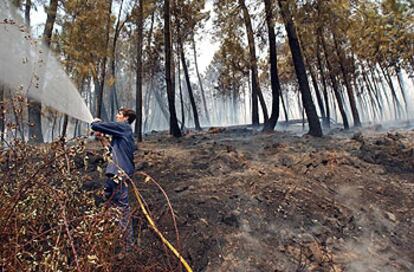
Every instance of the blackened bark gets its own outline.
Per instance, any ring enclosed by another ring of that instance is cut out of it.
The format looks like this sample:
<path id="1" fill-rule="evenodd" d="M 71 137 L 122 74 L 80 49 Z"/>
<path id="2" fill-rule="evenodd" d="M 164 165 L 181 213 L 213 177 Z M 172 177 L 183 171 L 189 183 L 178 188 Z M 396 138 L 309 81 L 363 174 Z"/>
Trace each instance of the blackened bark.
<path id="1" fill-rule="evenodd" d="M 180 39 L 178 47 L 179 46 L 181 62 L 183 67 L 187 88 L 189 95 L 190 101 L 192 108 L 194 120 L 195 128 L 196 130 L 200 131 L 201 129 L 199 121 L 197 109 L 193 92 L 190 81 L 188 69 L 184 53 L 183 47 L 181 43 L 181 39 Z"/>
<path id="2" fill-rule="evenodd" d="M 294 65 L 299 84 L 299 87 L 302 94 L 302 99 L 303 105 L 305 109 L 308 120 L 309 126 L 309 134 L 316 137 L 321 137 L 323 135 L 319 120 L 317 115 L 315 106 L 312 99 L 308 81 L 307 79 L 305 67 L 303 58 L 301 50 L 297 36 L 294 23 L 288 7 L 288 3 L 284 0 L 278 0 L 279 5 L 284 22 L 286 30 L 288 36 L 289 44 Z"/>
<path id="3" fill-rule="evenodd" d="M 100 79 L 97 97 L 96 113 L 98 118 L 102 118 L 103 104 L 103 95 L 105 83 L 106 69 L 106 65 L 108 57 L 106 55 L 101 59 L 100 74 Z M 107 20 L 105 38 L 105 50 L 109 49 L 108 48 L 110 35 L 111 17 L 112 5 L 112 0 L 107 0 L 108 3 Z"/>
<path id="4" fill-rule="evenodd" d="M 43 142 L 42 126 L 41 119 L 41 115 L 42 105 L 38 102 L 30 99 L 28 100 L 29 106 L 28 110 L 29 122 L 29 142 L 39 143 Z M 43 34 L 43 38 L 45 43 L 47 47 L 50 47 L 53 30 L 56 18 L 57 9 L 58 5 L 58 0 L 50 0 L 49 6 L 47 9 L 47 17 Z M 43 61 L 45 66 L 47 65 L 47 59 Z M 45 76 L 44 75 L 40 77 L 44 80 Z M 26 8 L 28 3 L 26 1 Z M 46 73 L 45 71 L 42 73 Z"/>
<path id="5" fill-rule="evenodd" d="M 144 0 L 140 0 L 138 11 L 137 22 L 137 34 L 138 38 L 137 47 L 136 72 L 136 110 L 137 116 L 135 126 L 135 134 L 139 142 L 143 141 L 142 140 L 142 77 L 143 79 L 142 72 L 142 67 L 143 63 L 142 59 L 143 45 L 143 4 Z"/>
<path id="6" fill-rule="evenodd" d="M 280 93 L 280 97 L 282 104 L 282 106 L 284 111 L 286 123 L 287 121 L 288 123 L 289 119 L 287 111 L 287 108 L 285 103 L 284 98 L 282 93 Z"/>
<path id="7" fill-rule="evenodd" d="M 328 94 L 326 81 L 325 79 L 324 68 L 322 64 L 322 60 L 320 52 L 320 37 L 321 36 L 317 35 L 317 47 L 316 51 L 318 68 L 321 77 L 323 89 L 323 93 L 325 102 L 326 112 L 326 118 L 325 118 L 323 123 L 326 128 L 330 128 L 330 113 L 329 98 Z"/>
<path id="8" fill-rule="evenodd" d="M 194 56 L 194 60 L 196 71 L 197 77 L 199 82 L 201 94 L 202 96 L 203 105 L 205 110 L 205 114 L 207 122 L 210 123 L 210 119 L 208 111 L 207 106 L 204 88 L 203 86 L 201 77 L 199 71 L 197 57 L 196 45 L 194 35 L 192 37 L 192 43 Z"/>
<path id="9" fill-rule="evenodd" d="M 170 133 L 175 137 L 181 137 L 182 134 L 178 126 L 176 114 L 175 103 L 175 94 L 174 87 L 172 83 L 172 73 L 171 69 L 172 65 L 172 52 L 170 26 L 170 0 L 164 0 L 164 15 L 163 13 L 164 20 L 164 40 L 165 62 L 166 62 L 165 66 L 167 91 L 170 116 Z"/>
<path id="10" fill-rule="evenodd" d="M 403 81 L 400 67 L 396 66 L 395 65 L 395 69 L 397 78 L 401 92 L 405 107 L 405 110 L 407 118 L 408 118 L 409 115 L 408 108 L 407 100 L 405 91 Z"/>
<path id="11" fill-rule="evenodd" d="M 63 121 L 63 125 L 62 129 L 61 138 L 66 137 L 67 132 L 68 122 L 69 118 L 67 114 L 65 114 L 64 117 Z"/>
<path id="12" fill-rule="evenodd" d="M 374 98 L 374 93 L 372 89 L 372 87 L 370 83 L 367 79 L 367 77 L 365 73 L 364 68 L 362 68 L 362 73 L 361 71 L 362 77 L 362 79 L 366 87 L 371 103 L 373 113 L 374 117 L 374 121 L 376 121 L 377 117 L 377 112 L 378 106 L 375 99 Z"/>
<path id="13" fill-rule="evenodd" d="M 49 47 L 51 43 L 51 40 L 54 26 L 56 18 L 57 11 L 58 5 L 58 0 L 50 0 L 50 2 L 49 6 L 47 10 L 47 18 L 44 30 L 43 37 L 46 44 Z"/>
<path id="14" fill-rule="evenodd" d="M 325 58 L 329 72 L 329 75 L 332 86 L 339 109 L 340 112 L 343 120 L 344 129 L 347 130 L 349 129 L 349 124 L 343 104 L 343 101 L 338 89 L 338 84 L 334 74 L 332 66 L 330 62 L 326 45 L 323 35 L 322 29 L 320 29 L 318 33 L 324 52 Z"/>
<path id="15" fill-rule="evenodd" d="M 305 50 L 303 50 L 303 55 L 306 65 L 307 66 L 311 77 L 312 85 L 315 91 L 316 96 L 319 109 L 321 114 L 322 120 L 325 120 L 326 118 L 324 106 L 322 98 L 320 92 L 316 76 L 311 64 L 310 64 L 309 60 L 309 56 L 307 55 Z M 300 36 L 300 33 L 298 33 L 298 36 L 300 43 L 303 47 L 304 44 Z"/>
<path id="16" fill-rule="evenodd" d="M 42 143 L 43 141 L 42 125 L 41 118 L 41 111 L 42 107 L 41 103 L 31 99 L 28 99 L 29 106 L 28 107 L 29 130 L 29 142 L 34 143 Z"/>
<path id="17" fill-rule="evenodd" d="M 182 91 L 181 76 L 180 62 L 179 61 L 177 65 L 178 71 L 178 76 L 179 92 L 180 96 L 181 114 L 181 118 L 182 122 L 181 125 L 182 132 L 185 126 L 185 113 L 183 97 Z"/>
<path id="18" fill-rule="evenodd" d="M 353 118 L 355 127 L 361 127 L 361 123 L 356 103 L 354 92 L 352 86 L 350 82 L 349 76 L 346 70 L 344 65 L 345 59 L 345 57 L 342 50 L 340 50 L 337 39 L 335 33 L 333 33 L 335 49 L 339 59 L 340 68 L 342 73 L 344 82 L 346 87 L 349 101 Z"/>
<path id="19" fill-rule="evenodd" d="M 123 0 L 121 0 L 118 12 L 117 21 L 115 28 L 114 38 L 113 38 L 111 50 L 111 54 L 110 69 L 111 77 L 113 81 L 110 92 L 110 103 L 109 112 L 110 120 L 114 120 L 118 109 L 118 101 L 117 97 L 116 80 L 115 82 L 116 76 L 116 49 L 118 38 L 124 23 L 121 24 L 121 15 L 123 7 Z"/>
<path id="20" fill-rule="evenodd" d="M 169 113 L 165 106 L 165 101 L 163 101 L 163 99 L 159 91 L 155 89 L 151 91 L 153 91 L 155 98 L 155 99 L 158 105 L 161 110 L 162 115 L 168 123 L 169 119 Z"/>
<path id="21" fill-rule="evenodd" d="M 400 119 L 401 117 L 401 106 L 400 102 L 397 97 L 394 85 L 390 76 L 389 73 L 388 69 L 384 69 L 380 62 L 379 65 L 383 74 L 384 78 L 388 85 L 391 91 L 393 102 L 394 103 L 395 117 L 396 119 Z"/>
<path id="22" fill-rule="evenodd" d="M 32 5 L 31 0 L 26 0 L 25 3 L 25 21 L 26 25 L 30 27 L 31 25 L 31 20 L 30 16 L 31 8 Z"/>
<path id="23" fill-rule="evenodd" d="M 254 38 L 253 30 L 252 26 L 251 19 L 246 6 L 244 0 L 239 0 L 239 3 L 242 10 L 245 24 L 248 41 L 249 50 L 250 54 L 250 65 L 252 76 L 252 126 L 259 126 L 258 101 L 258 97 L 261 104 L 264 117 L 264 121 L 266 122 L 268 118 L 267 108 L 262 94 L 260 88 L 258 73 L 257 61 L 256 54 Z"/>
<path id="24" fill-rule="evenodd" d="M 154 74 L 155 72 L 154 65 L 151 65 L 151 66 L 149 74 L 149 79 L 150 83 L 147 86 L 145 93 L 145 102 L 144 106 L 145 118 L 143 126 L 144 131 L 148 130 L 149 128 L 148 124 L 149 116 L 149 107 L 151 99 L 151 95 L 154 90 L 153 91 L 154 79 Z M 147 40 L 148 46 L 147 48 L 151 48 L 153 29 L 155 18 L 155 7 L 152 11 L 151 15 L 151 19 L 150 28 L 148 32 L 148 36 Z"/>
<path id="25" fill-rule="evenodd" d="M 270 117 L 264 125 L 263 131 L 273 131 L 276 125 L 279 118 L 279 97 L 281 93 L 280 81 L 279 80 L 277 64 L 276 39 L 275 35 L 273 17 L 273 9 L 271 0 L 264 0 L 265 6 L 266 17 L 266 21 L 268 29 L 269 47 L 270 69 L 271 84 L 272 94 L 272 112 Z"/>
<path id="26" fill-rule="evenodd" d="M 4 111 L 5 113 L 4 95 L 4 86 L 0 85 L 0 138 L 2 142 L 4 140 L 5 124 L 5 118 Z"/>

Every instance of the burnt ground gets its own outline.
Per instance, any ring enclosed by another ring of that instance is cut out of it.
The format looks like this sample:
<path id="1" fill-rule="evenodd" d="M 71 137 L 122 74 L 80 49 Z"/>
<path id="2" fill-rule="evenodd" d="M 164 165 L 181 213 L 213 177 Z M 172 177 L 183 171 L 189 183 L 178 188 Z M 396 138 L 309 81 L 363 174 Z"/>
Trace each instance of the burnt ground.
<path id="1" fill-rule="evenodd" d="M 372 130 L 345 133 L 338 131 L 322 138 L 300 137 L 288 132 L 260 133 L 247 128 L 213 129 L 198 133 L 191 133 L 180 139 L 173 138 L 164 133 L 151 133 L 140 146 L 135 158 L 138 169 L 152 176 L 165 190 L 173 206 L 180 234 L 181 252 L 195 271 L 414 271 L 414 131 L 397 131 L 379 132 Z M 165 199 L 155 186 L 144 182 L 137 173 L 135 179 L 159 226 L 173 242 L 174 232 Z M 141 231 L 145 233 L 146 226 L 140 226 Z M 145 241 L 139 244 L 145 248 Z"/>

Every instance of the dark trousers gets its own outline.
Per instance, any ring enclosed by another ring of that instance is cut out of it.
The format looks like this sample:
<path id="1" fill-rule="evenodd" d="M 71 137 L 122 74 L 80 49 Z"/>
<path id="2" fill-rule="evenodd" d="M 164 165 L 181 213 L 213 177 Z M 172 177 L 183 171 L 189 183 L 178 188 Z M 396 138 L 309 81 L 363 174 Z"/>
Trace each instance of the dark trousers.
<path id="1" fill-rule="evenodd" d="M 125 242 L 128 248 L 133 242 L 133 231 L 131 222 L 130 217 L 130 209 L 128 195 L 128 187 L 125 182 L 120 180 L 116 182 L 114 181 L 114 177 L 108 177 L 105 184 L 104 188 L 105 198 L 110 202 L 111 206 L 116 208 L 121 211 L 121 217 L 119 220 L 119 224 L 124 233 Z"/>

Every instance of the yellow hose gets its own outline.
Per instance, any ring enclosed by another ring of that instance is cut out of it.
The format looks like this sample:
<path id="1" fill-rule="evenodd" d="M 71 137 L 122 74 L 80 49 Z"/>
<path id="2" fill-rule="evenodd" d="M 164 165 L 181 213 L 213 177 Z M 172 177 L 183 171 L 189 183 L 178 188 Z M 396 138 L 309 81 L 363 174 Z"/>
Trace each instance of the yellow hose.
<path id="1" fill-rule="evenodd" d="M 141 208 L 141 209 L 150 225 L 158 236 L 159 236 L 161 240 L 174 254 L 180 261 L 188 272 L 192 272 L 193 271 L 186 261 L 174 247 L 162 234 L 158 229 L 149 214 L 145 207 L 145 206 L 142 200 L 139 192 L 136 186 L 133 182 L 130 182 L 133 188 L 133 191 L 136 198 Z"/>
<path id="2" fill-rule="evenodd" d="M 122 168 L 118 165 L 110 158 L 108 158 L 118 169 L 121 173 L 121 176 L 125 176 L 130 182 L 131 185 L 133 189 L 134 194 L 139 204 L 141 209 L 150 225 L 154 231 L 159 237 L 164 244 L 172 251 L 174 255 L 178 258 L 185 268 L 187 272 L 191 272 L 193 271 L 189 265 L 186 261 L 181 255 L 174 247 L 163 235 L 158 229 L 149 214 L 141 198 L 141 196 L 135 184 L 131 178 L 124 172 Z M 106 148 L 107 148 L 107 143 L 105 143 L 101 140 L 100 139 L 101 144 Z"/>

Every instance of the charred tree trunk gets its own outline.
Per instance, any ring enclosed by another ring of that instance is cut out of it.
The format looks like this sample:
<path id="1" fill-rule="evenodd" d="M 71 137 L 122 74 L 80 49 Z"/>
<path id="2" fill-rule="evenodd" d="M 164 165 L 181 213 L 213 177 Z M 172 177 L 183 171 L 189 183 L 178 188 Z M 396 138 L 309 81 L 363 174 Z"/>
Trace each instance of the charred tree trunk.
<path id="1" fill-rule="evenodd" d="M 50 0 L 50 2 L 49 6 L 47 10 L 47 18 L 43 35 L 45 42 L 48 47 L 50 47 L 51 40 L 52 36 L 52 33 L 54 26 L 56 18 L 57 11 L 58 5 L 58 0 Z"/>
<path id="2" fill-rule="evenodd" d="M 379 62 L 379 65 L 380 67 L 385 80 L 390 88 L 393 101 L 395 110 L 395 117 L 396 119 L 400 119 L 401 117 L 401 105 L 397 97 L 394 85 L 390 76 L 389 73 L 388 69 L 384 69 L 382 65 Z"/>
<path id="3" fill-rule="evenodd" d="M 61 138 L 62 138 L 66 137 L 68 124 L 69 119 L 68 115 L 65 114 L 64 116 L 62 129 Z"/>
<path id="4" fill-rule="evenodd" d="M 284 109 L 285 119 L 287 123 L 289 120 L 287 109 L 285 101 L 283 95 L 282 91 L 280 94 L 280 98 L 282 103 L 283 111 Z"/>
<path id="5" fill-rule="evenodd" d="M 207 122 L 210 124 L 210 119 L 208 111 L 207 105 L 204 88 L 203 86 L 201 77 L 199 71 L 197 57 L 196 45 L 194 35 L 192 37 L 192 42 L 194 57 L 195 66 L 196 70 L 197 77 L 199 82 L 200 88 L 203 104 L 205 110 L 205 114 Z"/>
<path id="6" fill-rule="evenodd" d="M 149 129 L 148 123 L 149 117 L 149 112 L 151 97 L 152 92 L 153 94 L 154 88 L 153 90 L 154 80 L 154 73 L 155 73 L 154 69 L 154 65 L 151 65 L 149 76 L 149 80 L 150 82 L 147 86 L 145 94 L 145 97 L 146 101 L 144 106 L 145 118 L 144 124 L 143 126 L 145 131 Z M 151 19 L 150 28 L 148 32 L 148 39 L 147 37 L 148 47 L 146 48 L 151 48 L 153 29 L 155 18 L 155 9 L 153 9 L 151 15 Z"/>
<path id="7" fill-rule="evenodd" d="M 378 105 L 376 102 L 377 102 L 374 98 L 374 92 L 373 92 L 371 84 L 368 81 L 365 73 L 362 67 L 361 75 L 362 73 L 362 79 L 366 87 L 368 95 L 370 100 L 373 113 L 374 119 L 374 123 L 377 119 L 377 115 Z"/>
<path id="8" fill-rule="evenodd" d="M 335 49 L 339 59 L 339 63 L 343 77 L 344 82 L 346 87 L 349 101 L 351 109 L 355 127 L 361 127 L 361 123 L 356 103 L 354 92 L 352 88 L 352 86 L 348 77 L 348 74 L 344 66 L 345 58 L 343 54 L 342 50 L 340 50 L 337 39 L 335 34 L 333 33 Z"/>
<path id="9" fill-rule="evenodd" d="M 143 35 L 143 4 L 144 0 L 140 0 L 138 9 L 137 24 L 137 34 L 138 38 L 137 47 L 136 72 L 136 110 L 137 116 L 135 126 L 135 134 L 138 140 L 138 142 L 142 142 L 142 69 Z"/>
<path id="10" fill-rule="evenodd" d="M 254 37 L 251 19 L 246 6 L 244 0 L 239 0 L 239 4 L 242 10 L 245 24 L 248 41 L 249 50 L 250 54 L 250 65 L 252 76 L 252 126 L 258 126 L 259 124 L 258 102 L 258 98 L 259 98 L 262 108 L 265 123 L 268 119 L 267 108 L 262 94 L 260 88 L 258 73 L 257 59 L 256 54 Z"/>
<path id="11" fill-rule="evenodd" d="M 276 39 L 274 28 L 273 15 L 273 9 L 271 0 L 264 0 L 265 6 L 266 17 L 266 21 L 268 29 L 269 48 L 270 68 L 271 83 L 272 95 L 272 111 L 271 116 L 264 125 L 263 131 L 273 131 L 276 125 L 279 118 L 279 97 L 281 93 L 280 81 L 279 80 L 277 64 Z"/>
<path id="12" fill-rule="evenodd" d="M 303 58 L 292 17 L 286 0 L 278 0 L 279 5 L 284 22 L 286 30 L 288 36 L 289 44 L 294 65 L 299 84 L 299 86 L 302 96 L 302 102 L 305 109 L 308 120 L 309 126 L 309 134 L 316 137 L 320 137 L 323 135 L 319 120 L 317 115 L 315 106 L 312 99 L 308 81 L 307 79 L 305 67 Z"/>
<path id="13" fill-rule="evenodd" d="M 123 26 L 123 22 L 121 25 L 121 16 L 123 5 L 124 0 L 121 0 L 118 12 L 117 23 L 116 22 L 114 37 L 112 43 L 111 51 L 110 72 L 110 78 L 112 79 L 112 83 L 110 93 L 110 101 L 109 114 L 110 120 L 114 120 L 116 114 L 118 109 L 118 103 L 116 85 L 116 50 L 118 38 L 121 30 Z"/>
<path id="14" fill-rule="evenodd" d="M 401 92 L 402 97 L 404 102 L 406 115 L 407 115 L 407 120 L 409 116 L 407 100 L 405 91 L 403 81 L 400 67 L 396 66 L 395 65 L 395 69 L 397 78 Z"/>
<path id="15" fill-rule="evenodd" d="M 188 69 L 186 61 L 184 54 L 183 45 L 182 46 L 181 41 L 180 39 L 178 47 L 179 46 L 181 62 L 183 67 L 186 84 L 192 108 L 193 114 L 194 119 L 195 129 L 199 131 L 201 130 L 197 109 L 193 92 L 190 81 Z"/>
<path id="16" fill-rule="evenodd" d="M 4 86 L 0 85 L 0 135 L 1 141 L 4 141 L 5 125 L 5 109 L 4 92 Z"/>
<path id="17" fill-rule="evenodd" d="M 374 94 L 374 98 L 376 99 L 379 110 L 381 120 L 385 119 L 384 118 L 383 103 L 382 96 L 380 96 L 380 92 L 376 83 L 375 79 L 374 74 L 372 71 L 372 69 L 369 69 L 368 74 L 366 74 L 367 80 L 368 82 L 371 86 Z"/>
<path id="18" fill-rule="evenodd" d="M 31 20 L 30 15 L 32 3 L 31 0 L 26 0 L 25 3 L 25 21 L 26 25 L 30 27 L 31 25 Z"/>
<path id="19" fill-rule="evenodd" d="M 320 52 L 320 37 L 321 36 L 317 35 L 317 47 L 316 51 L 318 68 L 321 77 L 323 89 L 323 93 L 325 102 L 326 112 L 326 117 L 323 122 L 326 128 L 330 128 L 330 110 L 328 93 L 326 81 L 325 79 L 324 68 L 322 64 L 322 60 Z"/>
<path id="20" fill-rule="evenodd" d="M 178 126 L 176 114 L 175 103 L 175 95 L 174 86 L 172 80 L 172 73 L 171 69 L 172 67 L 171 63 L 172 59 L 172 52 L 170 26 L 170 0 L 164 0 L 164 12 L 163 16 L 164 18 L 164 40 L 165 62 L 166 62 L 165 67 L 167 91 L 170 116 L 170 133 L 175 137 L 181 137 L 182 134 Z"/>
<path id="21" fill-rule="evenodd" d="M 157 90 L 153 90 L 156 101 L 160 108 L 162 114 L 168 123 L 169 119 L 169 113 L 167 109 L 165 108 L 165 104 L 161 95 Z"/>
<path id="22" fill-rule="evenodd" d="M 180 63 L 179 61 L 177 65 L 178 71 L 178 80 L 180 97 L 181 113 L 181 118 L 182 120 L 181 127 L 182 132 L 185 126 L 185 114 L 184 103 L 182 91 L 181 76 L 181 72 Z"/>
<path id="23" fill-rule="evenodd" d="M 373 110 L 375 111 L 377 109 L 381 116 L 381 120 L 382 118 L 382 110 L 381 105 L 377 96 L 372 86 L 370 81 L 369 81 L 365 71 L 364 72 L 364 68 L 362 68 L 362 73 L 361 71 L 362 77 L 362 79 L 367 87 L 368 92 L 371 98 L 371 102 L 373 106 Z"/>
<path id="24" fill-rule="evenodd" d="M 344 129 L 347 130 L 349 129 L 349 125 L 345 110 L 344 109 L 343 101 L 338 89 L 338 84 L 335 77 L 331 63 L 327 54 L 327 49 L 324 38 L 322 34 L 322 30 L 321 28 L 318 34 L 320 38 L 324 52 L 325 57 L 327 65 L 329 71 L 329 75 L 332 86 L 339 109 L 340 112 L 343 120 Z"/>
<path id="25" fill-rule="evenodd" d="M 100 70 L 100 79 L 98 91 L 97 96 L 96 112 L 98 118 L 102 118 L 102 113 L 104 105 L 103 104 L 103 95 L 105 83 L 106 70 L 107 56 L 104 56 L 101 61 Z M 110 35 L 111 17 L 112 4 L 112 0 L 106 0 L 108 3 L 108 9 L 106 29 L 105 38 L 105 49 L 107 50 L 108 48 Z"/>
<path id="26" fill-rule="evenodd" d="M 28 108 L 29 114 L 29 141 L 38 143 L 43 141 L 42 127 L 41 120 L 41 111 L 42 107 L 40 103 L 33 100 L 29 99 L 29 110 Z M 58 0 L 50 0 L 49 6 L 47 10 L 47 17 L 43 34 L 43 38 L 47 47 L 50 47 L 54 24 L 55 24 L 56 16 L 58 5 Z M 44 60 L 44 65 L 47 66 L 47 60 L 48 59 Z M 26 15 L 30 17 L 30 9 Z M 26 7 L 28 7 L 28 0 L 26 3 Z M 29 21 L 30 21 L 30 18 L 25 18 Z M 44 74 L 42 77 L 44 81 Z M 46 74 L 46 71 L 42 72 Z"/>
<path id="27" fill-rule="evenodd" d="M 326 118 L 324 106 L 322 98 L 320 92 L 316 76 L 311 64 L 310 65 L 309 57 L 306 53 L 305 49 L 304 51 L 303 49 L 303 55 L 305 63 L 308 68 L 309 73 L 311 77 L 312 85 L 315 91 L 315 94 L 316 96 L 319 109 L 322 119 L 323 120 L 327 119 Z M 298 36 L 300 44 L 303 46 L 304 44 L 300 36 L 300 33 L 298 33 Z"/>

